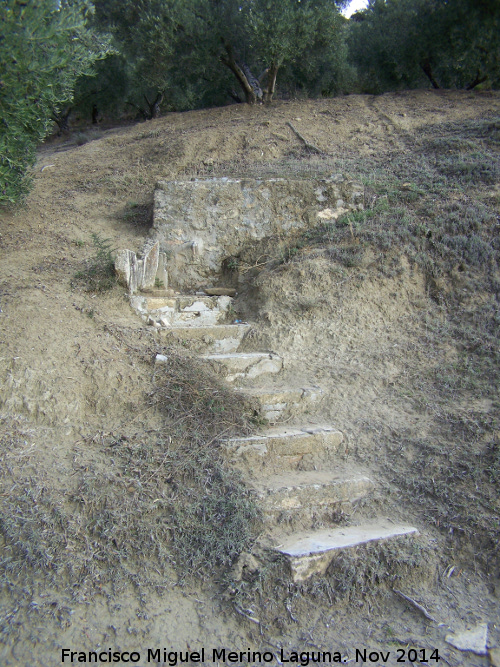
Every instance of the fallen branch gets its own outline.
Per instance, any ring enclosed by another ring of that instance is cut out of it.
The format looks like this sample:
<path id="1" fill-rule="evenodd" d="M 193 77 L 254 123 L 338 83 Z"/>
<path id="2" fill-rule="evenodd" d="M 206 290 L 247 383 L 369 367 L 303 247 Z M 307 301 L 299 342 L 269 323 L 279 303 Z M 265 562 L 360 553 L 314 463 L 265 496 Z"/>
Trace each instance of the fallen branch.
<path id="1" fill-rule="evenodd" d="M 259 619 L 254 618 L 248 614 L 243 611 L 240 607 L 235 604 L 234 603 L 234 608 L 237 613 L 243 616 L 249 620 L 259 625 L 260 625 L 260 623 Z"/>
<path id="2" fill-rule="evenodd" d="M 393 589 L 394 592 L 413 605 L 417 609 L 429 620 L 439 625 L 438 621 L 421 605 L 414 600 L 397 589 Z"/>
<path id="3" fill-rule="evenodd" d="M 290 122 L 288 122 L 286 123 L 298 138 L 301 142 L 302 141 L 305 147 L 312 152 L 322 155 L 325 153 L 320 149 L 314 145 L 308 142 L 294 127 Z"/>

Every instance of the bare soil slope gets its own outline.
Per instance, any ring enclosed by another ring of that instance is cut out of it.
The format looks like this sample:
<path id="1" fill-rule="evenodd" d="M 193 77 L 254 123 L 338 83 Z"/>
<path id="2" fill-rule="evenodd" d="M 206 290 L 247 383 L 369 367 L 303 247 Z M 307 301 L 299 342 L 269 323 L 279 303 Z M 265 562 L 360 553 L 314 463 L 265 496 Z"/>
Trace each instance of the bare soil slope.
<path id="1" fill-rule="evenodd" d="M 40 148 L 33 189 L 25 205 L 14 212 L 0 211 L 0 396 L 2 411 L 0 554 L 1 561 L 0 662 L 4 665 L 61 665 L 61 650 L 138 650 L 145 665 L 147 647 L 186 651 L 200 646 L 271 650 L 337 650 L 352 660 L 355 647 L 391 650 L 394 665 L 397 648 L 439 649 L 447 664 L 488 665 L 488 658 L 454 650 L 443 640 L 446 633 L 489 622 L 489 646 L 500 648 L 498 564 L 498 532 L 500 467 L 495 329 L 498 325 L 498 266 L 483 246 L 465 247 L 448 260 L 433 232 L 443 209 L 458 222 L 471 219 L 478 236 L 496 252 L 500 211 L 498 172 L 499 93 L 423 92 L 277 103 L 271 107 L 231 107 L 169 115 L 148 123 L 88 133 L 89 142 L 55 141 Z M 155 442 L 169 440 L 160 414 L 151 405 L 153 357 L 162 342 L 132 313 L 124 290 L 117 286 L 106 292 L 87 292 L 74 274 L 87 271 L 95 252 L 92 233 L 116 247 L 141 251 L 151 223 L 153 189 L 156 180 L 215 175 L 322 176 L 347 173 L 365 182 L 366 217 L 347 221 L 339 232 L 325 229 L 319 237 L 271 240 L 270 247 L 246 248 L 237 259 L 239 275 L 228 275 L 241 289 L 236 305 L 240 316 L 256 324 L 248 345 L 273 349 L 288 360 L 281 380 L 319 384 L 328 392 L 318 417 L 334 424 L 347 435 L 346 458 L 381 479 L 380 503 L 388 503 L 394 515 L 414 521 L 426 536 L 425 556 L 386 554 L 388 564 L 366 560 L 365 570 L 346 562 L 332 579 L 292 588 L 278 569 L 268 575 L 268 589 L 234 588 L 236 599 L 261 611 L 260 626 L 234 612 L 235 604 L 219 581 L 180 580 L 167 544 L 160 574 L 152 554 L 131 561 L 127 576 L 113 577 L 111 548 L 126 554 L 128 520 L 120 515 L 123 543 L 111 545 L 71 518 L 72 502 L 113 523 L 118 505 L 128 514 L 147 513 L 150 505 L 139 499 L 140 471 L 127 470 L 126 480 L 113 448 L 128 441 L 131 450 L 154 451 Z M 434 622 L 391 590 L 399 585 L 429 611 Z M 498 135 L 488 152 L 472 132 L 476 126 Z M 400 217 L 399 229 L 376 226 L 397 210 Z M 150 587 L 133 586 L 145 570 Z M 457 319 L 473 327 L 457 334 Z M 447 182 L 435 180 L 431 167 L 446 176 Z M 411 241 L 416 236 L 427 246 L 425 252 Z M 69 552 L 72 570 L 61 569 Z M 433 141 L 431 158 L 420 159 Z M 460 235 L 471 240 L 470 228 Z"/>

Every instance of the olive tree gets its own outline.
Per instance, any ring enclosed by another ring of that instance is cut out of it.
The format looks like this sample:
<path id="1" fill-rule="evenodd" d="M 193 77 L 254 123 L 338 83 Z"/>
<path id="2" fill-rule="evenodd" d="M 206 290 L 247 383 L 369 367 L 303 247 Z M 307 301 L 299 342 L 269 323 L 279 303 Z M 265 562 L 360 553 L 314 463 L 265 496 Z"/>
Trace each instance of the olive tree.
<path id="1" fill-rule="evenodd" d="M 331 75 L 334 76 L 334 69 L 340 65 L 337 56 L 342 50 L 341 44 L 344 40 L 344 28 L 345 21 L 338 10 L 347 2 L 334 2 L 330 0 L 277 0 L 273 2 L 266 0 L 253 0 L 243 4 L 243 13 L 245 17 L 249 44 L 256 57 L 266 68 L 267 77 L 264 92 L 264 101 L 271 101 L 275 93 L 276 83 L 279 70 L 286 64 L 291 72 L 299 68 L 306 72 L 308 68 L 304 64 L 314 62 L 315 68 L 309 71 L 311 80 L 316 79 L 322 67 L 331 67 Z"/>
<path id="2" fill-rule="evenodd" d="M 92 65 L 98 60 L 106 57 L 111 49 L 107 38 L 88 28 L 87 21 L 93 6 L 86 0 L 4 0 L 0 6 L 0 24 L 2 28 L 0 39 L 0 202 L 16 203 L 26 192 L 29 186 L 29 170 L 35 160 L 36 147 L 47 135 L 54 119 L 72 99 L 77 78 L 92 73 Z"/>

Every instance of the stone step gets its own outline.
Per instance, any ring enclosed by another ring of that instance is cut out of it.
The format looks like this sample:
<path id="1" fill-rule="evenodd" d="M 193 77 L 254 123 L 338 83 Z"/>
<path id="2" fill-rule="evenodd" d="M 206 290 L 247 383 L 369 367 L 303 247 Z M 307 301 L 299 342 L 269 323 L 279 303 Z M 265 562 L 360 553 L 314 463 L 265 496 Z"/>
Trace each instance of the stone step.
<path id="1" fill-rule="evenodd" d="M 295 428 L 278 428 L 270 429 L 257 435 L 231 439 L 225 442 L 226 456 L 233 466 L 245 471 L 250 471 L 261 479 L 264 474 L 269 475 L 288 470 L 314 470 L 328 459 L 332 459 L 342 447 L 343 434 L 332 426 L 304 426 Z"/>
<path id="2" fill-rule="evenodd" d="M 224 287 L 217 287 L 213 288 L 205 288 L 204 291 L 207 295 L 214 296 L 224 296 L 224 295 L 232 297 L 236 296 L 237 292 L 236 288 Z"/>
<path id="3" fill-rule="evenodd" d="M 150 324 L 167 327 L 178 325 L 191 326 L 198 326 L 215 325 L 223 322 L 227 319 L 229 310 L 233 299 L 228 296 L 195 296 L 158 297 L 139 295 L 131 297 L 130 302 L 132 307 Z"/>
<path id="4" fill-rule="evenodd" d="M 355 526 L 297 532 L 291 535 L 280 538 L 274 538 L 277 545 L 274 549 L 286 556 L 289 561 L 294 581 L 298 582 L 306 579 L 314 574 L 324 574 L 334 558 L 341 550 L 350 549 L 371 542 L 394 539 L 409 535 L 418 535 L 418 530 L 412 526 L 395 524 L 388 521 L 379 519 L 375 521 Z"/>
<path id="5" fill-rule="evenodd" d="M 253 482 L 253 484 L 268 524 L 286 523 L 290 527 L 300 525 L 307 528 L 318 522 L 327 522 L 340 510 L 350 509 L 352 503 L 366 496 L 374 487 L 373 482 L 365 475 L 353 473 L 349 468 L 337 467 L 332 471 L 296 471 L 275 475 Z"/>
<path id="6" fill-rule="evenodd" d="M 259 413 L 265 419 L 272 424 L 289 419 L 298 415 L 312 408 L 313 404 L 320 401 L 324 394 L 323 390 L 318 387 L 307 387 L 298 389 L 282 388 L 266 388 L 259 389 L 250 388 L 242 389 L 241 393 L 256 399 L 260 407 Z"/>
<path id="7" fill-rule="evenodd" d="M 194 326 L 176 325 L 166 328 L 162 328 L 159 330 L 167 342 L 175 342 L 182 345 L 186 348 L 195 352 L 208 354 L 210 353 L 221 354 L 235 352 L 239 347 L 244 336 L 252 327 L 248 324 L 219 324 L 215 325 Z"/>
<path id="8" fill-rule="evenodd" d="M 226 354 L 219 354 L 205 355 L 200 358 L 221 364 L 226 369 L 226 378 L 229 382 L 233 382 L 238 379 L 252 379 L 264 374 L 270 374 L 279 373 L 283 366 L 283 361 L 281 357 L 273 353 L 230 353 Z"/>

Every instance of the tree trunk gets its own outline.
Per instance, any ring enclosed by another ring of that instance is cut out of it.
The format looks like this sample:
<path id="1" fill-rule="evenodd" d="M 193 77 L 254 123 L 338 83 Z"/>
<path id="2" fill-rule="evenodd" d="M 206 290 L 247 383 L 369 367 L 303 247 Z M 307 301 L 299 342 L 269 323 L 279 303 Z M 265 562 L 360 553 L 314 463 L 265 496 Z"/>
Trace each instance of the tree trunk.
<path id="1" fill-rule="evenodd" d="M 253 105 L 258 101 L 257 95 L 250 83 L 245 73 L 235 60 L 233 50 L 230 44 L 224 43 L 224 47 L 228 56 L 222 55 L 220 57 L 221 62 L 230 69 L 238 81 L 244 93 L 246 103 Z"/>
<path id="2" fill-rule="evenodd" d="M 478 71 L 475 79 L 468 85 L 467 84 L 466 90 L 472 90 L 478 85 L 485 82 L 487 79 L 487 75 L 481 77 L 479 71 Z"/>
<path id="3" fill-rule="evenodd" d="M 248 66 L 244 63 L 242 63 L 241 68 L 249 84 L 253 90 L 256 97 L 257 101 L 262 102 L 263 98 L 263 92 L 261 87 L 260 82 L 253 74 Z"/>
<path id="4" fill-rule="evenodd" d="M 421 63 L 420 62 L 420 66 L 430 81 L 434 89 L 440 89 L 440 87 L 433 75 L 432 70 L 430 63 L 428 59 L 427 59 Z"/>
<path id="5" fill-rule="evenodd" d="M 128 101 L 127 100 L 126 104 L 135 108 L 144 120 L 150 120 L 159 117 L 160 113 L 160 106 L 164 98 L 163 93 L 159 92 L 153 102 L 150 102 L 148 98 L 145 94 L 143 95 L 148 107 L 149 108 L 145 109 L 132 102 Z"/>
<path id="6" fill-rule="evenodd" d="M 58 126 L 58 137 L 64 132 L 69 132 L 69 117 L 72 111 L 72 107 L 66 107 L 58 112 L 52 111 L 52 119 Z"/>
<path id="7" fill-rule="evenodd" d="M 137 110 L 136 121 L 140 118 L 144 120 L 148 120 L 148 114 L 145 109 L 132 102 L 126 100 L 125 104 L 132 107 Z"/>
<path id="8" fill-rule="evenodd" d="M 272 101 L 275 91 L 276 80 L 279 67 L 276 62 L 272 62 L 272 63 L 267 72 L 267 85 L 266 89 L 264 93 L 264 102 L 269 103 Z"/>
<path id="9" fill-rule="evenodd" d="M 163 93 L 158 92 L 154 102 L 150 103 L 146 95 L 144 97 L 147 103 L 149 108 L 147 116 L 148 120 L 154 119 L 159 117 L 160 113 L 160 106 L 163 100 Z"/>

